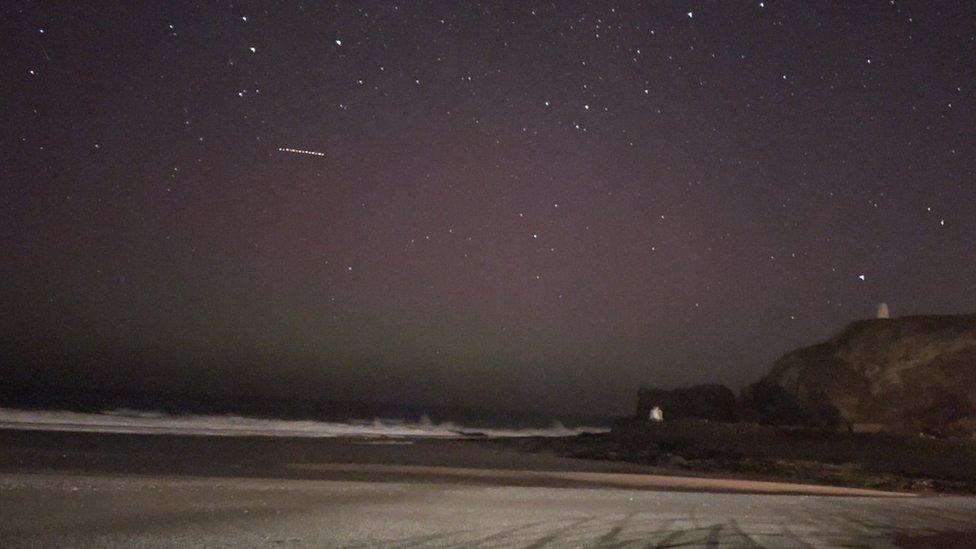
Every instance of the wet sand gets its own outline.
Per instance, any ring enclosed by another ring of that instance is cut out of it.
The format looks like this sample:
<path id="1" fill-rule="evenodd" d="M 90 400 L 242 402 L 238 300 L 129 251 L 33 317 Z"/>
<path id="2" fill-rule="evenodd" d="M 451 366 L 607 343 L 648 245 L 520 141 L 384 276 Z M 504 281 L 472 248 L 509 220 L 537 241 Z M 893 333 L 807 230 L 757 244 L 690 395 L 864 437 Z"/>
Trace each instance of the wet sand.
<path id="1" fill-rule="evenodd" d="M 751 478 L 717 478 L 676 470 L 619 462 L 567 458 L 482 444 L 477 440 L 243 437 L 64 432 L 52 431 L 0 430 L 0 471 L 25 472 L 72 471 L 78 473 L 322 479 L 342 480 L 444 482 L 529 486 L 589 486 L 620 487 L 633 489 L 887 497 L 910 497 L 914 494 L 770 481 Z"/>
<path id="2" fill-rule="evenodd" d="M 283 478 L 321 477 L 323 473 L 296 469 L 293 464 L 351 463 L 414 466 L 642 473 L 661 473 L 660 469 L 640 465 L 594 460 L 581 460 L 487 446 L 477 441 L 409 438 L 299 438 L 252 436 L 210 436 L 155 434 L 132 434 L 10 430 L 0 429 L 0 472 L 38 472 L 71 470 L 76 472 L 195 476 Z M 379 477 L 372 473 L 364 473 L 371 479 Z"/>

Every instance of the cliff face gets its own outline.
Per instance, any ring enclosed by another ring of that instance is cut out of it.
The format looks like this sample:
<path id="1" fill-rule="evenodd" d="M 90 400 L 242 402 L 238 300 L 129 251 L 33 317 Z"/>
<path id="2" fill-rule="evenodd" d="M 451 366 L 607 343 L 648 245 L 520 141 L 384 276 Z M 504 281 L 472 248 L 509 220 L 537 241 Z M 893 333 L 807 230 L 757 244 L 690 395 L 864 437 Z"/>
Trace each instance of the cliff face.
<path id="1" fill-rule="evenodd" d="M 755 401 L 755 395 L 774 389 L 790 396 L 810 417 L 837 412 L 842 420 L 856 428 L 877 428 L 945 433 L 955 431 L 973 432 L 976 425 L 976 315 L 959 316 L 916 316 L 855 322 L 829 341 L 788 353 L 776 362 L 771 372 L 759 382 L 743 391 L 744 401 Z"/>

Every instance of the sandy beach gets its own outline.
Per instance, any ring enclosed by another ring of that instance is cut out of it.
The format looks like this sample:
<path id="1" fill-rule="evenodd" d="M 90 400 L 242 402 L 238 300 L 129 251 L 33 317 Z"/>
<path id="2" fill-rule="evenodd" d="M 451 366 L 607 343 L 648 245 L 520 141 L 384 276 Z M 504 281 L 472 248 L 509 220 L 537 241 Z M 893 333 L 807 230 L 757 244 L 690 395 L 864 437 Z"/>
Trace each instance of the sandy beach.
<path id="1" fill-rule="evenodd" d="M 285 546 L 403 547 L 407 546 L 466 547 L 626 547 L 728 546 L 749 547 L 923 546 L 927 539 L 940 539 L 940 547 L 964 546 L 976 517 L 976 501 L 971 498 L 860 498 L 671 492 L 610 488 L 587 488 L 459 484 L 435 480 L 396 482 L 112 475 L 36 474 L 4 474 L 0 476 L 0 500 L 5 511 L 0 518 L 0 539 L 5 547 L 69 546 L 74 547 L 242 547 Z"/>
<path id="2" fill-rule="evenodd" d="M 572 459 L 495 449 L 465 441 L 418 439 L 335 439 L 189 436 L 0 430 L 0 540 L 5 547 L 73 546 L 206 547 L 299 546 L 533 546 L 708 546 L 827 547 L 840 545 L 917 546 L 936 539 L 942 548 L 967 540 L 976 521 L 976 499 L 959 497 L 919 497 L 909 494 L 729 478 L 671 475 L 660 469 L 629 464 Z"/>

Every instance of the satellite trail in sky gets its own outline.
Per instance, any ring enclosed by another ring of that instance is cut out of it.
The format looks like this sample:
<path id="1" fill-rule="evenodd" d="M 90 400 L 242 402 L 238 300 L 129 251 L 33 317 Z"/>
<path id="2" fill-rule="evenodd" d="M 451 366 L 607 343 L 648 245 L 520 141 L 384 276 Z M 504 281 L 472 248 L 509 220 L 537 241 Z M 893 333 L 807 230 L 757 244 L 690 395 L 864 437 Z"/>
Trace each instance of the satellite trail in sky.
<path id="1" fill-rule="evenodd" d="M 325 153 L 315 151 L 305 150 L 290 148 L 278 148 L 278 151 L 283 152 L 299 154 L 303 154 L 317 156 L 325 156 Z"/>

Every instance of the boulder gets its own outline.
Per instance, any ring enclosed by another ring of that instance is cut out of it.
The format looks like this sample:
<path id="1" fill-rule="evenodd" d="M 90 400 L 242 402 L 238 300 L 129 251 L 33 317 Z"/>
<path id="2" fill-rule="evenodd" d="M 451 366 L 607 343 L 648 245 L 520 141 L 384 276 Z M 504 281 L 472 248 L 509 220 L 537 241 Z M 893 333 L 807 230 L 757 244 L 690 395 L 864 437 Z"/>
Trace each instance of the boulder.
<path id="1" fill-rule="evenodd" d="M 735 394 L 727 387 L 716 384 L 707 384 L 668 390 L 653 388 L 639 388 L 638 394 L 637 417 L 647 420 L 654 408 L 660 408 L 664 421 L 687 419 L 697 419 L 724 422 L 734 422 L 737 418 Z"/>

